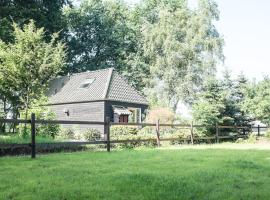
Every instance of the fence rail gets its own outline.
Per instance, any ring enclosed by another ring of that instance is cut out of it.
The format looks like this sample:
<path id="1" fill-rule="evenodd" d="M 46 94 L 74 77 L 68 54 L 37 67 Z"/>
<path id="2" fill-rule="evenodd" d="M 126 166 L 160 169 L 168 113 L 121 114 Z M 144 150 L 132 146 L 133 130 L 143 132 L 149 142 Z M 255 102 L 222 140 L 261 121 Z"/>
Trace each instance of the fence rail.
<path id="1" fill-rule="evenodd" d="M 228 136 L 221 136 L 219 133 L 221 129 L 239 129 L 248 130 L 257 129 L 258 135 L 259 137 L 261 129 L 270 128 L 266 126 L 225 126 L 216 124 L 216 135 L 209 137 L 198 137 L 194 136 L 194 128 L 199 128 L 212 127 L 214 126 L 194 125 L 193 123 L 189 124 L 171 124 L 159 123 L 159 119 L 156 123 L 120 123 L 110 122 L 110 118 L 106 118 L 105 122 L 95 121 L 78 121 L 56 120 L 37 120 L 32 112 L 30 120 L 16 119 L 0 119 L 0 123 L 24 123 L 31 124 L 31 143 L 25 144 L 0 144 L 0 149 L 2 148 L 31 147 L 31 157 L 34 158 L 36 157 L 36 148 L 39 148 L 51 146 L 55 147 L 60 146 L 78 145 L 101 144 L 106 144 L 106 148 L 109 153 L 112 145 L 111 144 L 121 143 L 140 142 L 156 141 L 159 147 L 161 141 L 189 141 L 194 145 L 194 141 L 203 140 L 214 140 L 218 143 L 220 139 L 235 139 L 239 138 L 246 137 L 246 135 L 241 135 L 237 134 Z M 37 143 L 35 138 L 36 134 L 36 124 L 76 124 L 83 125 L 81 124 L 94 125 L 105 125 L 105 131 L 104 135 L 106 136 L 104 140 L 83 142 L 79 141 L 73 142 L 65 142 L 43 143 Z M 120 126 L 136 126 L 147 127 L 145 126 L 155 127 L 156 131 L 156 137 L 154 138 L 143 139 L 121 140 L 110 140 L 110 126 Z M 181 138 L 177 137 L 171 138 L 160 138 L 160 127 L 176 127 L 184 129 L 190 129 L 190 136 L 186 138 Z"/>

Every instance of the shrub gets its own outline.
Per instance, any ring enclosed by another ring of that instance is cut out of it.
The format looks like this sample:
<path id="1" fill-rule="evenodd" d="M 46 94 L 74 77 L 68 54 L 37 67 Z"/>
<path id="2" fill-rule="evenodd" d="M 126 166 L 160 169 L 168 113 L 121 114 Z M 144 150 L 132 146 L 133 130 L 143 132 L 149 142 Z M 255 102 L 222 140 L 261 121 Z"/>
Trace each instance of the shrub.
<path id="1" fill-rule="evenodd" d="M 270 139 L 270 130 L 267 130 L 266 134 L 265 132 L 265 137 L 268 139 Z"/>
<path id="2" fill-rule="evenodd" d="M 52 136 L 50 137 L 55 138 L 56 136 L 60 131 L 60 125 L 58 124 L 46 124 L 38 126 L 37 130 L 37 134 L 39 135 L 48 136 Z M 47 113 L 46 111 L 44 118 L 42 119 L 49 120 L 55 120 L 56 118 L 55 113 L 54 113 L 50 111 L 48 111 Z"/>
<path id="3" fill-rule="evenodd" d="M 111 127 L 110 131 L 110 135 L 112 139 L 116 139 L 117 140 L 121 138 L 123 138 L 123 136 L 127 136 L 126 137 L 130 136 L 130 131 L 132 130 L 131 127 L 121 126 L 114 126 L 112 127 Z M 135 133 L 134 135 L 136 135 Z"/>
<path id="4" fill-rule="evenodd" d="M 100 131 L 99 131 L 96 129 L 88 129 L 84 131 L 81 135 L 82 135 L 82 139 L 89 141 L 96 141 L 101 139 L 101 135 Z"/>
<path id="5" fill-rule="evenodd" d="M 35 113 L 35 116 L 37 120 L 53 120 L 57 119 L 55 113 L 45 106 L 39 106 L 46 104 L 47 100 L 45 96 L 40 99 L 35 101 L 31 104 L 31 108 L 28 110 L 28 114 L 27 119 L 31 119 L 31 113 Z M 54 138 L 59 133 L 60 129 L 60 125 L 56 124 L 41 124 L 43 125 L 38 125 L 36 130 L 37 135 L 48 136 L 50 136 Z M 24 137 L 31 134 L 31 127 L 28 123 L 25 127 L 25 124 L 19 124 L 18 127 L 20 135 L 24 136 Z M 20 118 L 25 119 L 26 119 L 26 115 L 25 110 L 21 110 L 20 113 Z"/>
<path id="6" fill-rule="evenodd" d="M 59 138 L 64 139 L 75 139 L 75 132 L 73 128 L 62 128 L 58 135 Z"/>
<path id="7" fill-rule="evenodd" d="M 155 136 L 156 132 L 155 133 L 155 129 L 156 128 L 152 127 L 146 126 L 148 127 L 144 127 L 139 130 L 138 131 L 138 135 L 148 135 Z"/>
<path id="8" fill-rule="evenodd" d="M 112 127 L 111 130 L 111 139 L 116 140 L 137 140 L 153 138 L 153 135 L 148 134 L 143 130 L 147 130 L 148 127 L 138 130 L 138 128 L 121 126 L 116 126 L 118 127 Z M 142 146 L 152 146 L 156 145 L 156 142 L 150 141 L 143 142 L 139 141 L 135 141 L 137 142 L 120 143 L 115 145 L 116 147 L 125 148 L 132 148 Z"/>
<path id="9" fill-rule="evenodd" d="M 250 143 L 255 143 L 257 139 L 257 134 L 255 133 L 251 133 L 248 137 L 247 142 Z"/>

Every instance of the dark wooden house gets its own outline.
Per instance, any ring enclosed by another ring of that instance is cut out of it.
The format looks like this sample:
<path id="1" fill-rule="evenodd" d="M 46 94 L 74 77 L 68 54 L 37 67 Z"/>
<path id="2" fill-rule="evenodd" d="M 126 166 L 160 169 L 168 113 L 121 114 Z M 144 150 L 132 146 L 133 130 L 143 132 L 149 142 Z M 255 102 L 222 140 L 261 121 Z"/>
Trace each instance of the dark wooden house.
<path id="1" fill-rule="evenodd" d="M 108 116 L 112 122 L 141 122 L 143 114 L 148 106 L 148 103 L 145 97 L 140 94 L 135 88 L 128 84 L 124 77 L 123 77 L 112 68 L 104 69 L 104 70 L 90 71 L 57 78 L 50 82 L 48 94 L 50 103 L 49 105 L 56 114 L 58 120 L 67 120 L 90 121 L 99 121 L 104 122 Z M 94 128 L 104 133 L 104 125 L 79 125 L 83 128 Z"/>

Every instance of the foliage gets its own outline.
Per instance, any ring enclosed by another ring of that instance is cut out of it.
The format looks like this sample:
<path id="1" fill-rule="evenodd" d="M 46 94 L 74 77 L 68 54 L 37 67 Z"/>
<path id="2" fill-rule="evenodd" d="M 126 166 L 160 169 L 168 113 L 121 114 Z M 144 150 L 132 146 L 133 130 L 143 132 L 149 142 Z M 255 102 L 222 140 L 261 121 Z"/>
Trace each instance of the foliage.
<path id="1" fill-rule="evenodd" d="M 265 137 L 269 139 L 270 139 L 270 130 L 267 130 L 265 134 Z"/>
<path id="2" fill-rule="evenodd" d="M 112 126 L 110 133 L 112 141 L 113 140 L 137 140 L 144 139 L 155 138 L 155 135 L 153 135 L 149 132 L 144 132 L 143 129 L 142 129 L 135 131 L 134 132 L 134 127 L 118 126 L 114 126 L 113 128 Z M 140 146 L 153 146 L 157 143 L 154 141 L 148 141 L 146 142 L 134 142 L 120 143 L 114 146 L 116 146 L 122 148 L 132 148 Z"/>
<path id="3" fill-rule="evenodd" d="M 200 131 L 204 134 L 213 134 L 215 130 L 214 126 L 215 128 L 216 123 L 221 123 L 222 121 L 221 117 L 224 117 L 220 114 L 223 113 L 225 109 L 224 100 L 224 99 L 226 95 L 222 90 L 220 83 L 218 83 L 218 81 L 214 79 L 210 79 L 205 83 L 203 91 L 200 95 L 201 95 L 199 99 L 197 100 L 193 106 L 192 110 L 193 120 L 194 118 L 196 124 L 199 124 L 205 126 L 209 126 L 209 128 L 200 128 Z"/>
<path id="4" fill-rule="evenodd" d="M 175 116 L 175 114 L 169 109 L 165 107 L 157 107 L 149 110 L 148 115 L 147 113 L 146 121 L 150 123 L 156 123 L 159 119 L 160 121 L 160 123 L 167 123 L 172 124 L 174 120 Z"/>
<path id="5" fill-rule="evenodd" d="M 134 130 L 133 129 L 132 127 L 124 126 L 112 126 L 110 129 L 110 134 L 111 138 L 116 139 L 116 140 L 123 136 L 127 136 L 127 137 L 131 135 L 130 132 Z"/>
<path id="6" fill-rule="evenodd" d="M 62 7 L 70 5 L 70 0 L 57 0 L 51 1 L 41 0 L 43 1 L 37 0 L 29 0 L 25 1 L 11 0 L 3 0 L 0 4 L 0 39 L 6 42 L 14 42 L 14 37 L 12 24 L 15 22 L 21 27 L 28 23 L 32 19 L 36 21 L 37 27 L 44 27 L 45 31 L 45 36 L 48 41 L 50 39 L 50 35 L 56 32 L 61 32 L 61 37 L 63 37 L 65 32 L 66 26 L 65 20 L 62 13 Z"/>
<path id="7" fill-rule="evenodd" d="M 101 132 L 96 129 L 89 128 L 84 130 L 83 130 L 76 126 L 71 126 L 73 127 L 65 127 L 67 128 L 62 127 L 57 137 L 61 139 L 72 140 L 76 140 L 93 141 L 100 140 L 101 138 Z"/>
<path id="8" fill-rule="evenodd" d="M 89 141 L 94 141 L 99 140 L 101 139 L 101 135 L 100 131 L 99 131 L 96 129 L 88 129 L 84 131 L 83 130 L 82 137 L 83 139 Z"/>
<path id="9" fill-rule="evenodd" d="M 22 144 L 22 143 L 26 144 L 31 142 L 31 137 L 32 136 L 28 135 L 25 137 L 21 137 L 23 136 L 17 133 L 5 133 L 4 135 L 0 135 L 0 143 L 3 144 L 3 143 L 6 144 Z M 37 135 L 36 138 L 36 143 L 51 143 L 57 141 L 58 141 L 50 136 L 42 135 Z"/>
<path id="10" fill-rule="evenodd" d="M 270 124 L 270 80 L 267 76 L 265 79 L 261 81 L 256 84 L 256 83 L 249 84 L 245 91 L 247 93 L 245 93 L 247 97 L 243 103 L 243 109 L 247 112 L 254 118 L 261 121 L 269 126 Z"/>
<path id="11" fill-rule="evenodd" d="M 47 88 L 48 82 L 59 73 L 64 65 L 65 55 L 64 45 L 56 40 L 58 36 L 55 33 L 49 43 L 45 41 L 45 32 L 43 28 L 39 29 L 36 28 L 33 21 L 30 21 L 30 23 L 26 25 L 21 30 L 17 24 L 13 24 L 14 32 L 14 36 L 15 40 L 14 43 L 5 43 L 0 40 L 0 88 L 4 90 L 4 94 L 9 94 L 5 96 L 11 103 L 13 98 L 17 99 L 17 105 L 20 105 L 25 111 L 25 116 L 27 119 L 29 106 L 35 99 L 39 99 L 43 95 Z"/>
<path id="12" fill-rule="evenodd" d="M 152 139 L 152 141 L 138 142 L 139 141 L 134 142 L 122 143 L 116 145 L 117 147 L 124 148 L 132 148 L 142 146 L 148 146 L 153 147 L 151 146 L 156 146 L 156 132 L 155 127 L 149 127 L 137 128 L 136 134 L 130 132 L 132 132 L 134 128 L 134 127 L 119 126 L 115 127 L 111 127 L 111 139 L 114 140 L 135 140 Z M 187 131 L 169 127 L 161 127 L 160 130 L 160 137 L 163 138 L 177 138 L 182 139 L 190 137 L 190 132 L 188 129 Z M 173 143 L 177 142 L 177 139 L 173 142 Z"/>
<path id="13" fill-rule="evenodd" d="M 215 133 L 215 125 L 240 126 L 246 126 L 250 123 L 252 119 L 248 114 L 243 108 L 243 103 L 247 97 L 244 92 L 248 83 L 245 78 L 241 75 L 237 80 L 232 80 L 228 71 L 225 71 L 223 80 L 218 80 L 214 78 L 209 78 L 203 86 L 203 91 L 198 95 L 198 99 L 193 106 L 192 110 L 194 119 L 198 124 L 203 125 L 208 127 L 206 128 L 199 128 L 202 133 L 210 135 Z M 225 129 L 227 130 L 220 130 L 220 134 L 225 134 L 233 130 Z"/>
<path id="14" fill-rule="evenodd" d="M 241 138 L 237 139 L 236 143 L 248 144 L 252 144 L 256 143 L 257 139 L 257 133 L 252 133 L 250 134 L 249 134 L 247 138 L 243 139 L 245 138 Z"/>
<path id="15" fill-rule="evenodd" d="M 142 16 L 141 24 L 142 36 L 143 40 L 142 45 L 144 51 L 143 56 L 147 58 L 152 80 L 149 85 L 150 90 L 146 91 L 150 96 L 163 104 L 164 102 L 175 111 L 179 100 L 183 99 L 187 102 L 192 103 L 194 91 L 198 90 L 204 78 L 214 73 L 215 69 L 215 63 L 223 59 L 222 52 L 223 41 L 213 24 L 214 20 L 218 20 L 218 12 L 216 3 L 210 0 L 203 0 L 199 1 L 199 6 L 197 10 L 190 10 L 187 5 L 187 1 L 182 0 L 176 1 L 156 1 L 148 0 L 143 2 L 139 10 Z"/>
<path id="16" fill-rule="evenodd" d="M 27 111 L 30 113 L 35 113 L 35 116 L 37 120 L 55 120 L 56 116 L 54 112 L 49 109 L 51 108 L 41 105 L 45 105 L 48 101 L 47 97 L 42 96 L 39 100 L 36 100 L 32 103 L 30 107 L 32 107 Z M 60 125 L 58 124 L 42 124 L 37 126 L 36 130 L 36 134 L 38 135 L 45 136 L 49 136 L 53 138 L 55 138 L 58 133 L 59 133 L 60 129 Z M 30 125 L 19 124 L 19 133 L 25 137 L 31 135 L 31 129 Z M 26 116 L 26 110 L 21 110 L 20 113 L 20 117 L 26 119 L 30 119 L 30 116 Z"/>
<path id="17" fill-rule="evenodd" d="M 77 138 L 75 136 L 75 132 L 73 128 L 71 127 L 69 128 L 61 128 L 61 129 L 58 135 L 57 134 L 57 138 L 64 139 L 73 139 Z"/>
<path id="18" fill-rule="evenodd" d="M 133 52 L 134 46 L 135 45 L 133 35 L 127 20 L 128 20 L 128 9 L 121 1 L 110 1 L 104 0 L 100 1 L 94 0 L 89 0 L 87 1 L 82 1 L 79 7 L 70 8 L 65 10 L 65 14 L 68 22 L 69 34 L 67 40 L 69 48 L 69 71 L 74 72 L 99 69 L 109 67 L 115 67 L 120 71 L 129 53 Z"/>

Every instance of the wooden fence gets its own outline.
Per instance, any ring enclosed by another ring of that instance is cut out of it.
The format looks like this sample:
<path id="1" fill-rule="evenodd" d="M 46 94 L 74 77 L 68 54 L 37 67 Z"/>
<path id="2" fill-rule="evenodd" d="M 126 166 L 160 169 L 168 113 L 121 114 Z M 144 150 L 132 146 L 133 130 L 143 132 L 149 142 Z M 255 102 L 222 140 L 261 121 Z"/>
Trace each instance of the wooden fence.
<path id="1" fill-rule="evenodd" d="M 155 141 L 159 147 L 161 141 L 176 141 L 174 140 L 190 141 L 192 145 L 197 140 L 215 140 L 217 144 L 220 139 L 234 139 L 246 137 L 245 130 L 257 129 L 258 137 L 260 134 L 260 130 L 263 128 L 269 128 L 259 126 L 255 127 L 251 126 L 221 126 L 217 124 L 215 125 L 216 132 L 214 136 L 206 137 L 194 137 L 194 128 L 203 128 L 207 127 L 202 125 L 186 124 L 163 124 L 159 122 L 159 120 L 155 123 L 120 123 L 110 122 L 110 118 L 106 118 L 106 122 L 94 121 L 78 121 L 56 120 L 36 120 L 34 112 L 33 114 L 32 112 L 30 120 L 14 119 L 0 119 L 0 123 L 15 123 L 17 124 L 22 123 L 26 123 L 31 125 L 31 143 L 27 144 L 0 144 L 0 148 L 15 147 L 31 147 L 31 158 L 36 158 L 36 146 L 43 147 L 54 145 L 60 145 L 64 146 L 75 145 L 101 144 L 106 144 L 106 148 L 109 153 L 111 149 L 111 144 L 118 143 L 140 142 Z M 80 142 L 82 141 L 74 142 L 64 142 L 44 143 L 40 143 L 36 144 L 36 124 L 75 124 L 82 125 L 80 124 L 95 125 L 105 125 L 105 139 L 98 141 L 92 141 Z M 143 139 L 121 140 L 110 140 L 110 126 L 118 126 L 120 125 L 127 126 L 136 126 L 147 127 L 145 126 L 155 127 L 156 133 L 155 138 Z M 160 127 L 176 127 L 184 129 L 190 129 L 190 137 L 180 139 L 179 137 L 175 138 L 160 138 Z M 243 129 L 244 134 L 231 135 L 227 136 L 220 136 L 220 129 Z"/>

